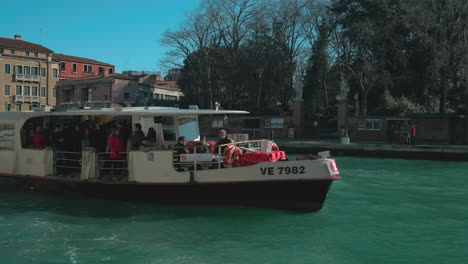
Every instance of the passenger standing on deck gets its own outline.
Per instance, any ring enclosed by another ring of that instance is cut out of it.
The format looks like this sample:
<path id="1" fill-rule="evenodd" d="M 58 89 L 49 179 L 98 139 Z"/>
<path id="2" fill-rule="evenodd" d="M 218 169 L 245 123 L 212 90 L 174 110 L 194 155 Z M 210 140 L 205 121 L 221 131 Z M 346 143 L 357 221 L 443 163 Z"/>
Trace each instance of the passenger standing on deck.
<path id="1" fill-rule="evenodd" d="M 42 127 L 40 127 L 40 126 L 36 128 L 36 131 L 34 135 L 33 136 L 33 147 L 36 149 L 45 149 L 48 144 L 46 136 L 44 135 Z"/>
<path id="2" fill-rule="evenodd" d="M 156 142 L 156 134 L 155 129 L 154 127 L 150 127 L 148 130 L 146 137 L 146 141 L 153 142 L 153 143 Z"/>
<path id="3" fill-rule="evenodd" d="M 86 148 L 91 147 L 91 139 L 90 130 L 87 126 L 84 130 L 81 140 L 81 148 L 82 150 Z"/>
<path id="4" fill-rule="evenodd" d="M 123 145 L 124 149 L 128 150 L 127 149 L 129 144 L 129 139 L 132 133 L 132 128 L 130 123 L 126 120 L 121 124 L 119 126 L 119 130 L 120 136 L 119 136 Z"/>
<path id="5" fill-rule="evenodd" d="M 111 159 L 110 166 L 112 168 L 117 169 L 121 168 L 123 164 L 122 160 L 124 159 L 124 153 L 123 155 L 124 150 L 121 141 L 119 137 L 119 132 L 118 128 L 114 127 L 109 137 L 108 143 L 110 154 L 110 161 Z M 119 174 L 118 170 L 114 170 L 112 174 Z"/>
<path id="6" fill-rule="evenodd" d="M 216 146 L 218 146 L 233 143 L 233 140 L 227 137 L 227 135 L 226 130 L 220 130 L 218 133 L 219 138 L 217 142 L 216 141 Z M 223 146 L 222 148 L 221 146 L 221 150 L 220 154 L 223 154 L 226 147 L 227 146 Z M 218 153 L 218 151 L 220 150 L 216 149 L 216 153 Z"/>
<path id="7" fill-rule="evenodd" d="M 410 130 L 410 143 L 411 145 L 415 145 L 416 143 L 416 135 L 417 131 L 415 125 L 413 124 Z"/>
<path id="8" fill-rule="evenodd" d="M 33 139 L 35 132 L 34 126 L 33 123 L 29 122 L 26 128 L 27 129 L 22 130 L 22 147 L 25 148 L 29 148 L 33 147 Z"/>
<path id="9" fill-rule="evenodd" d="M 68 139 L 71 141 L 71 146 L 72 152 L 81 153 L 81 130 L 79 125 L 77 124 L 76 124 L 71 127 L 70 132 L 72 134 L 68 135 L 72 138 Z"/>
<path id="10" fill-rule="evenodd" d="M 97 122 L 96 127 L 96 128 L 92 134 L 91 141 L 92 146 L 95 148 L 97 153 L 102 153 L 106 151 L 107 132 L 106 131 L 105 127 L 100 125 Z"/>
<path id="11" fill-rule="evenodd" d="M 52 133 L 51 138 L 51 143 L 50 145 L 56 150 L 63 150 L 63 145 L 64 141 L 63 134 L 61 127 L 58 125 L 57 125 Z"/>
<path id="12" fill-rule="evenodd" d="M 131 148 L 131 150 L 138 150 L 141 146 L 142 145 L 144 140 L 145 140 L 145 136 L 143 132 L 142 133 L 142 128 L 141 124 L 137 123 L 134 128 L 134 132 L 130 140 Z"/>

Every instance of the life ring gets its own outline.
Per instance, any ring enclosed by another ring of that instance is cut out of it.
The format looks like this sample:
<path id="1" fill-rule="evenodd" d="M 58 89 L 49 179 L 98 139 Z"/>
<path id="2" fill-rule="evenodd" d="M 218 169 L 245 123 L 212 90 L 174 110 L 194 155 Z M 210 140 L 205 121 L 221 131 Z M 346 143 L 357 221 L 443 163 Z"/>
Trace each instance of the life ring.
<path id="1" fill-rule="evenodd" d="M 272 145 L 271 150 L 274 151 L 279 151 L 279 148 L 277 144 L 276 143 L 272 143 Z"/>
<path id="2" fill-rule="evenodd" d="M 231 165 L 234 167 L 235 167 L 239 166 L 240 162 L 240 159 L 242 155 L 242 150 L 238 147 L 234 145 L 228 145 L 225 150 L 223 154 L 224 155 L 223 164 L 226 165 Z"/>

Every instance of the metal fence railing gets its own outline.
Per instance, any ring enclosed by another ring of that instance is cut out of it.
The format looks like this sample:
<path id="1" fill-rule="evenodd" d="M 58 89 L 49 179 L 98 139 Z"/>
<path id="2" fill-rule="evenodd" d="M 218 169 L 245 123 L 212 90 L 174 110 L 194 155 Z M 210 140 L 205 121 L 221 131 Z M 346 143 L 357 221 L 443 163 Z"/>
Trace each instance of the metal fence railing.
<path id="1" fill-rule="evenodd" d="M 239 166 L 239 163 L 235 163 L 240 159 L 237 155 L 242 155 L 242 153 L 252 153 L 260 150 L 261 148 L 262 140 L 253 140 L 249 141 L 236 142 L 220 145 L 214 145 L 202 146 L 210 150 L 207 152 L 199 153 L 196 148 L 200 148 L 200 145 L 193 145 L 182 147 L 174 147 L 173 160 L 174 168 L 179 171 L 185 171 L 187 170 L 194 171 L 202 169 L 215 169 L 224 168 L 230 166 Z M 212 159 L 201 161 L 183 161 L 184 154 L 212 154 Z M 233 153 L 225 150 L 228 148 L 232 148 L 232 146 L 236 148 Z"/>
<path id="2" fill-rule="evenodd" d="M 54 151 L 54 163 L 55 173 L 59 175 L 61 174 L 78 173 L 81 171 L 81 165 L 82 153 L 80 152 Z"/>
<path id="3" fill-rule="evenodd" d="M 128 177 L 128 152 L 120 152 L 116 153 L 106 152 L 97 153 L 97 165 L 98 171 L 100 176 L 117 176 Z M 111 153 L 112 154 L 116 154 L 122 157 L 112 157 Z"/>

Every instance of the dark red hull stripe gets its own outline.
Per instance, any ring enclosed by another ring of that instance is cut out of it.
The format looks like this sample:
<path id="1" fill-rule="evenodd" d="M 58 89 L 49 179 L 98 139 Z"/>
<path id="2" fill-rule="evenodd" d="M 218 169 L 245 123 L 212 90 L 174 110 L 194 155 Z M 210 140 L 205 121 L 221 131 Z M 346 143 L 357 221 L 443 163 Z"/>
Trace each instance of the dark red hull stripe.
<path id="1" fill-rule="evenodd" d="M 88 181 L 75 181 L 37 177 L 31 177 L 4 175 L 0 180 L 0 188 L 7 190 L 16 190 L 41 191 L 60 194 L 68 194 L 89 196 L 99 198 L 175 204 L 221 204 L 242 205 L 283 209 L 308 212 L 319 211 L 322 207 L 333 179 L 302 181 L 304 180 L 238 182 L 202 184 L 195 183 L 155 184 L 118 183 L 112 184 Z"/>

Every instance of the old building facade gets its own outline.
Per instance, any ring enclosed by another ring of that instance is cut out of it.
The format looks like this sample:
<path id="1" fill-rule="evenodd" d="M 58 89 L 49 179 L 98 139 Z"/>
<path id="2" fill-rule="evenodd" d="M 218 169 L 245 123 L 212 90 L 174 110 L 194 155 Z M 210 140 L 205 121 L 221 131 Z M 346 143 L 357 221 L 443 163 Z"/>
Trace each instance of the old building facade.
<path id="1" fill-rule="evenodd" d="M 121 74 L 113 74 L 105 76 L 100 75 L 60 81 L 57 85 L 57 110 L 76 109 L 85 107 L 96 108 L 119 107 L 144 106 L 152 96 L 151 81 L 151 76 L 129 76 Z"/>
<path id="2" fill-rule="evenodd" d="M 61 54 L 54 54 L 54 59 L 60 62 L 59 80 L 73 79 L 90 76 L 97 75 L 109 75 L 115 73 L 115 66 L 110 64 L 86 58 L 67 55 Z"/>
<path id="3" fill-rule="evenodd" d="M 175 101 L 179 101 L 183 95 L 183 94 L 180 88 L 176 83 L 175 81 L 158 81 L 154 87 L 153 90 L 153 95 L 154 99 L 162 100 Z"/>
<path id="4" fill-rule="evenodd" d="M 30 110 L 34 107 L 53 107 L 56 103 L 56 93 L 55 86 L 59 79 L 59 63 L 53 59 L 53 51 L 43 46 L 22 40 L 20 35 L 15 35 L 13 39 L 0 37 L 0 111 L 25 111 Z"/>
<path id="5" fill-rule="evenodd" d="M 164 86 L 158 86 L 161 81 L 162 77 L 158 75 L 133 75 L 127 74 L 98 75 L 75 79 L 61 80 L 57 85 L 57 110 L 76 109 L 87 107 L 94 108 L 122 107 L 145 106 L 152 105 L 154 91 L 156 91 L 165 97 L 158 99 L 169 100 L 178 100 L 181 95 L 180 89 L 176 87 L 169 88 Z"/>

